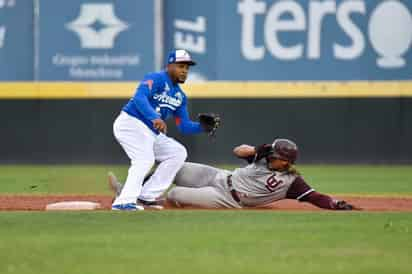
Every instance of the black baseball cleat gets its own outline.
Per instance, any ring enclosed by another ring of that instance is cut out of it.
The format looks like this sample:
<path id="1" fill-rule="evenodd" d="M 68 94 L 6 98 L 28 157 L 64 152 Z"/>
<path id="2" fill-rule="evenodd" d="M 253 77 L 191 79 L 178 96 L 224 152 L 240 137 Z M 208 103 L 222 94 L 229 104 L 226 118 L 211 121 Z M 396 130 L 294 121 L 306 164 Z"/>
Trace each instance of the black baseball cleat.
<path id="1" fill-rule="evenodd" d="M 146 201 L 141 199 L 137 199 L 137 203 L 144 207 L 146 209 L 151 210 L 149 209 L 156 210 L 163 210 L 164 208 L 163 202 L 162 200 L 150 201 Z"/>

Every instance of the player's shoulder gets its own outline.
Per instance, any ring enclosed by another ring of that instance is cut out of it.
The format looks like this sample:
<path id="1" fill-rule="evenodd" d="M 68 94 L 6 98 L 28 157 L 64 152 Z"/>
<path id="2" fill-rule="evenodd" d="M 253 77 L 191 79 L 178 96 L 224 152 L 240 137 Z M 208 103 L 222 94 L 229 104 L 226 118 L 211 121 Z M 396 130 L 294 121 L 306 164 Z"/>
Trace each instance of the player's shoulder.
<path id="1" fill-rule="evenodd" d="M 156 82 L 164 82 L 166 81 L 165 76 L 163 72 L 152 72 L 145 74 L 144 79 L 145 80 L 152 80 Z"/>
<path id="2" fill-rule="evenodd" d="M 141 83 L 144 84 L 148 84 L 151 89 L 152 89 L 152 87 L 156 90 L 161 89 L 165 86 L 166 80 L 166 79 L 163 73 L 161 72 L 150 72 L 145 75 Z"/>

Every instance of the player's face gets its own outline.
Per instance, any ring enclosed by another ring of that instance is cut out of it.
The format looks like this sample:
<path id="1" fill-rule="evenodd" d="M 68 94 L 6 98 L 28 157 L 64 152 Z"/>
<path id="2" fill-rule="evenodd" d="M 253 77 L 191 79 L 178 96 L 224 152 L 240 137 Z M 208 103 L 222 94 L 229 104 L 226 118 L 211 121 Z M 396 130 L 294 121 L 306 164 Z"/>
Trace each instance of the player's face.
<path id="1" fill-rule="evenodd" d="M 188 74 L 190 66 L 189 64 L 185 63 L 176 63 L 172 64 L 169 64 L 168 67 L 168 71 L 170 76 L 175 83 L 183 83 L 186 81 Z"/>
<path id="2" fill-rule="evenodd" d="M 271 169 L 273 169 L 279 171 L 283 171 L 288 169 L 289 165 L 289 161 L 287 160 L 280 159 L 276 158 L 272 158 L 270 161 L 270 165 Z"/>

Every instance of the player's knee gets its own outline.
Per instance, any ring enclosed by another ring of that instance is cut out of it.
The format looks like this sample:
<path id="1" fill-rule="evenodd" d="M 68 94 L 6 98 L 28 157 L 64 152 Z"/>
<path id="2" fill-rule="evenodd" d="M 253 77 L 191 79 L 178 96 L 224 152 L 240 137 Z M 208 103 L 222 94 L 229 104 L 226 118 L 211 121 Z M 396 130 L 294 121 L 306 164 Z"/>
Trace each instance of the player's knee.
<path id="1" fill-rule="evenodd" d="M 155 158 L 153 157 L 148 156 L 148 157 L 143 160 L 143 159 L 136 160 L 134 159 L 131 160 L 131 167 L 145 167 L 150 169 L 154 164 L 155 162 Z"/>
<path id="2" fill-rule="evenodd" d="M 188 154 L 186 148 L 182 145 L 180 145 L 177 150 L 176 157 L 175 157 L 177 160 L 178 161 L 183 165 L 183 164 L 187 158 Z"/>
<path id="3" fill-rule="evenodd" d="M 176 175 L 174 179 L 174 183 L 177 185 L 181 185 L 181 183 L 179 182 L 183 181 L 184 175 L 185 174 L 184 171 L 184 166 L 181 168 L 180 168 Z"/>
<path id="4" fill-rule="evenodd" d="M 178 200 L 178 196 L 176 191 L 175 188 L 173 188 L 166 194 L 166 198 L 169 202 L 173 202 L 174 203 L 179 202 Z"/>

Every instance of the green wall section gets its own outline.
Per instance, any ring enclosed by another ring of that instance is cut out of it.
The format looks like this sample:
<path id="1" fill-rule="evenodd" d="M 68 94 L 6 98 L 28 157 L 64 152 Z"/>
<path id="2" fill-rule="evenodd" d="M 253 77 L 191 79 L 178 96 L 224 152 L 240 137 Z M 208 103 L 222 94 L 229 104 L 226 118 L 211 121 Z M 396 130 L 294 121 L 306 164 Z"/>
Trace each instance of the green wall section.
<path id="1" fill-rule="evenodd" d="M 412 163 L 412 98 L 347 98 L 335 99 L 313 98 L 274 98 L 270 99 L 192 99 L 189 103 L 189 111 L 194 120 L 198 112 L 213 112 L 221 114 L 223 121 L 215 139 L 211 140 L 205 136 L 181 136 L 173 125 L 169 123 L 169 134 L 185 144 L 189 153 L 189 160 L 216 164 L 239 163 L 232 155 L 232 147 L 243 143 L 256 144 L 270 142 L 277 137 L 284 137 L 294 139 L 300 148 L 299 163 Z M 112 133 L 112 123 L 127 99 L 102 99 L 66 100 L 0 100 L 1 141 L 0 146 L 0 163 L 127 163 L 127 158 L 115 140 Z"/>

